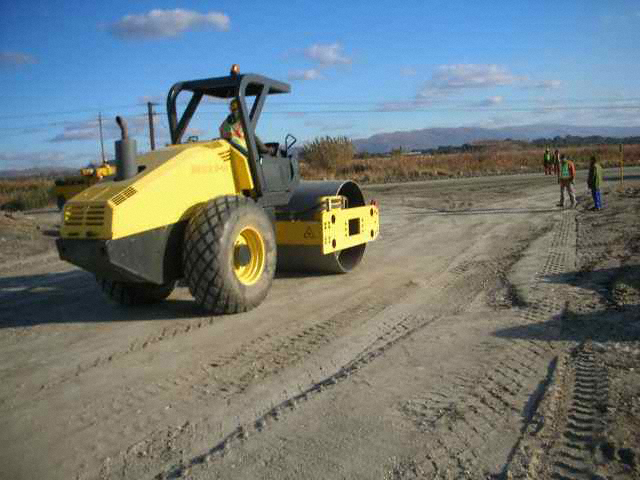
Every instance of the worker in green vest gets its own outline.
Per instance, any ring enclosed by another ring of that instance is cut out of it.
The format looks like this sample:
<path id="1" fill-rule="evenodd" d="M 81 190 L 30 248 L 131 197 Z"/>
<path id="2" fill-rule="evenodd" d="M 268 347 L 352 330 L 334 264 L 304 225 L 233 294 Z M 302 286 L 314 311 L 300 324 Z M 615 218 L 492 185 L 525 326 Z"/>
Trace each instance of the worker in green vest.
<path id="1" fill-rule="evenodd" d="M 596 156 L 591 156 L 590 161 L 590 167 L 588 175 L 587 184 L 588 187 L 591 191 L 594 204 L 593 210 L 602 210 L 601 195 L 600 190 L 603 182 L 602 177 L 602 167 L 598 162 Z"/>
<path id="2" fill-rule="evenodd" d="M 230 103 L 229 107 L 230 109 L 230 114 L 225 119 L 219 127 L 220 135 L 221 137 L 226 139 L 237 145 L 243 147 L 246 151 L 247 146 L 244 134 L 244 131 L 241 124 L 239 109 L 239 103 L 237 99 L 233 99 Z"/>
<path id="3" fill-rule="evenodd" d="M 543 162 L 544 174 L 547 175 L 551 175 L 552 173 L 552 159 L 551 154 L 548 147 L 545 150 L 543 158 Z"/>
<path id="4" fill-rule="evenodd" d="M 560 201 L 558 205 L 560 207 L 564 207 L 565 189 L 568 193 L 571 204 L 571 208 L 575 208 L 577 205 L 575 194 L 575 176 L 576 174 L 575 165 L 566 155 L 561 155 L 560 159 L 558 179 L 560 186 Z"/>
<path id="5" fill-rule="evenodd" d="M 247 145 L 240 117 L 240 106 L 238 100 L 234 98 L 231 101 L 229 106 L 230 110 L 230 114 L 225 119 L 219 127 L 220 136 L 236 145 L 241 147 L 247 151 Z M 272 149 L 264 145 L 257 135 L 254 137 L 259 154 L 266 154 L 275 155 Z"/>

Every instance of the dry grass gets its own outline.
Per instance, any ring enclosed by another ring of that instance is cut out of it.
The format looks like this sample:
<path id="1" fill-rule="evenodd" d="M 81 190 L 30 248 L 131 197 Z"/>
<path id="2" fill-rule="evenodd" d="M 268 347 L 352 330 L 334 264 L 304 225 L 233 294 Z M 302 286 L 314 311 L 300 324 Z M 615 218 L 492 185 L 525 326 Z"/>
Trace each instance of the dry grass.
<path id="1" fill-rule="evenodd" d="M 334 137 L 326 136 L 322 138 L 317 138 L 303 146 L 300 156 L 309 165 L 322 170 L 330 170 L 335 171 L 343 169 L 353 160 L 354 156 L 355 150 L 350 140 L 346 137 Z"/>
<path id="2" fill-rule="evenodd" d="M 458 177 L 515 173 L 530 173 L 542 171 L 543 149 L 536 148 L 503 150 L 498 147 L 487 146 L 484 150 L 466 153 L 427 155 L 403 155 L 399 154 L 361 159 L 353 159 L 341 168 L 336 169 L 312 167 L 302 160 L 300 165 L 302 178 L 309 179 L 330 179 L 347 177 L 362 183 L 383 183 L 447 177 Z M 590 155 L 596 155 L 605 168 L 619 166 L 620 156 L 617 144 L 601 146 L 579 147 L 560 149 L 561 153 L 567 155 L 575 162 L 578 169 L 588 168 Z M 626 145 L 624 152 L 625 165 L 640 165 L 640 145 Z"/>
<path id="3" fill-rule="evenodd" d="M 312 166 L 301 160 L 300 167 L 302 179 L 321 179 L 350 178 L 361 183 L 382 183 L 425 179 L 518 173 L 538 172 L 542 170 L 542 149 L 535 148 L 525 149 L 518 148 L 506 149 L 489 145 L 484 150 L 468 153 L 429 155 L 399 155 L 373 157 L 364 159 L 341 157 L 337 165 L 329 165 L 325 167 Z M 0 180 L 0 210 L 25 210 L 45 207 L 55 203 L 53 178 L 32 177 L 26 178 Z M 620 156 L 617 144 L 597 146 L 567 148 L 560 151 L 575 161 L 578 168 L 587 168 L 591 154 L 596 155 L 604 167 L 619 167 Z M 626 145 L 623 153 L 626 166 L 640 165 L 640 145 Z"/>
<path id="4" fill-rule="evenodd" d="M 0 181 L 0 210 L 25 210 L 44 207 L 52 204 L 55 200 L 53 192 L 54 183 L 52 178 L 32 177 L 34 178 L 6 179 Z"/>

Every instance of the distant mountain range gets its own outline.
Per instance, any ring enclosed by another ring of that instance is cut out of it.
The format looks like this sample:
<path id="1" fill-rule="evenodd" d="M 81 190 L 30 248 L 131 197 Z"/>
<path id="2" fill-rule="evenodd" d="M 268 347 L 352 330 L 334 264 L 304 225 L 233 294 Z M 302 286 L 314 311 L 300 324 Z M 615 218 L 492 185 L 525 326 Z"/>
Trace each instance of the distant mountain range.
<path id="1" fill-rule="evenodd" d="M 574 126 L 555 124 L 535 124 L 514 127 L 492 128 L 467 127 L 449 128 L 428 128 L 416 130 L 376 134 L 364 139 L 354 139 L 353 143 L 358 152 L 379 153 L 389 152 L 400 147 L 404 150 L 421 150 L 435 148 L 442 146 L 458 146 L 480 141 L 509 139 L 516 140 L 532 140 L 540 138 L 552 138 L 558 136 L 563 137 L 567 135 L 581 136 L 626 137 L 640 135 L 640 127 L 606 127 Z"/>

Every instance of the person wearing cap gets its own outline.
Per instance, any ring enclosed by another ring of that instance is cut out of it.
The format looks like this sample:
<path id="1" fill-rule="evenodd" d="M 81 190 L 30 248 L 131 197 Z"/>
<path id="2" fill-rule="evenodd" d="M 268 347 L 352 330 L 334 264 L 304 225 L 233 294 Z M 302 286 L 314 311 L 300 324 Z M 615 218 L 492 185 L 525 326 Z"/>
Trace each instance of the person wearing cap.
<path id="1" fill-rule="evenodd" d="M 241 120 L 240 119 L 240 108 L 239 101 L 235 98 L 231 100 L 229 107 L 230 109 L 230 113 L 225 119 L 219 127 L 220 135 L 223 138 L 247 150 L 247 145 Z M 254 136 L 259 155 L 260 154 L 274 154 L 271 149 L 265 146 L 257 136 Z"/>
<path id="2" fill-rule="evenodd" d="M 601 195 L 600 191 L 602 184 L 602 167 L 598 162 L 596 156 L 591 156 L 590 161 L 590 165 L 587 182 L 587 186 L 591 191 L 594 204 L 593 210 L 602 210 Z"/>
<path id="3" fill-rule="evenodd" d="M 543 162 L 544 174 L 547 175 L 551 175 L 552 173 L 552 161 L 551 154 L 548 147 L 545 150 L 543 158 Z"/>
<path id="4" fill-rule="evenodd" d="M 558 182 L 560 185 L 560 201 L 558 204 L 559 207 L 564 207 L 565 189 L 568 193 L 571 204 L 571 208 L 575 208 L 577 205 L 575 194 L 575 187 L 574 183 L 576 174 L 575 165 L 567 156 L 561 154 L 560 161 L 558 178 Z"/>

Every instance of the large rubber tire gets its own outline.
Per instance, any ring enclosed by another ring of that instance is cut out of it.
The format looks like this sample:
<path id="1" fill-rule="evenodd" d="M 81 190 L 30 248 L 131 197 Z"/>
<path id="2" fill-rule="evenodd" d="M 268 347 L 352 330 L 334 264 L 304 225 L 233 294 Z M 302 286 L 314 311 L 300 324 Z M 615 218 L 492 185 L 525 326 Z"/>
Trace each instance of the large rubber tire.
<path id="1" fill-rule="evenodd" d="M 201 207 L 191 218 L 186 228 L 183 252 L 183 269 L 188 288 L 199 306 L 208 312 L 219 314 L 229 314 L 247 311 L 256 307 L 264 300 L 272 284 L 276 266 L 276 244 L 274 227 L 265 211 L 249 198 L 238 196 L 224 196 L 212 200 Z"/>
<path id="2" fill-rule="evenodd" d="M 172 292 L 175 286 L 175 280 L 163 285 L 158 285 L 147 283 L 133 283 L 109 280 L 102 278 L 97 278 L 97 281 L 104 293 L 112 300 L 120 304 L 130 306 L 157 303 L 166 299 Z"/>

